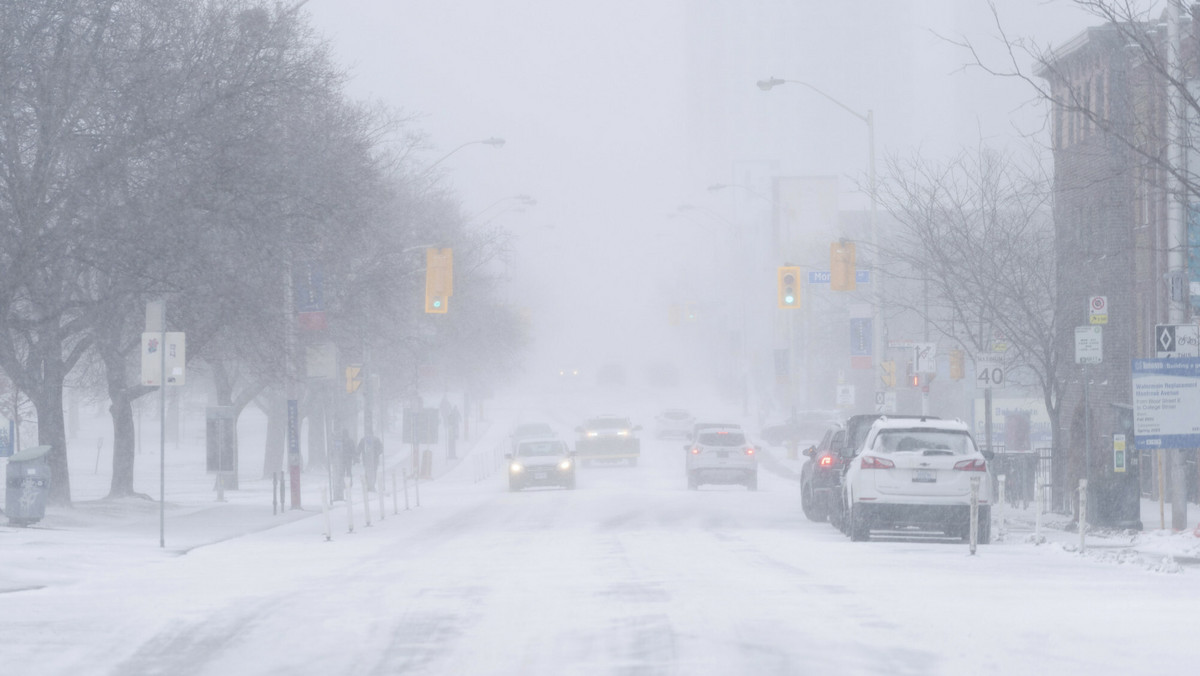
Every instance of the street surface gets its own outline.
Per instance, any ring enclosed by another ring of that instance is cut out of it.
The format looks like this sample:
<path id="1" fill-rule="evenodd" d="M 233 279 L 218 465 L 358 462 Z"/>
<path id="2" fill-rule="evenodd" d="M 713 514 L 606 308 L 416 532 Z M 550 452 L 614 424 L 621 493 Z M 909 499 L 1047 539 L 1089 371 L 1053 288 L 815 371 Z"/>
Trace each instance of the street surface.
<path id="1" fill-rule="evenodd" d="M 1193 621 L 1200 576 L 1193 567 L 1173 575 L 1087 558 L 1054 545 L 1036 546 L 1014 537 L 969 556 L 967 544 L 934 539 L 853 543 L 832 527 L 803 518 L 794 482 L 761 468 L 757 493 L 737 486 L 685 490 L 682 441 L 653 439 L 652 410 L 631 412 L 645 425 L 640 465 L 581 467 L 576 490 L 539 489 L 510 494 L 501 468 L 478 480 L 516 419 L 547 419 L 568 435 L 583 412 L 564 404 L 551 408 L 497 408 L 486 434 L 460 449 L 461 464 L 421 488 L 422 505 L 394 515 L 389 497 L 386 520 L 365 527 L 358 501 L 355 532 L 350 535 L 343 505 L 332 511 L 333 541 L 324 542 L 321 514 L 200 547 L 163 553 L 145 542 L 141 556 L 92 550 L 106 565 L 88 565 L 87 549 L 39 560 L 41 569 L 24 572 L 31 588 L 0 594 L 0 661 L 6 674 L 221 675 L 239 674 L 1118 674 L 1161 673 L 1194 664 L 1200 653 Z"/>

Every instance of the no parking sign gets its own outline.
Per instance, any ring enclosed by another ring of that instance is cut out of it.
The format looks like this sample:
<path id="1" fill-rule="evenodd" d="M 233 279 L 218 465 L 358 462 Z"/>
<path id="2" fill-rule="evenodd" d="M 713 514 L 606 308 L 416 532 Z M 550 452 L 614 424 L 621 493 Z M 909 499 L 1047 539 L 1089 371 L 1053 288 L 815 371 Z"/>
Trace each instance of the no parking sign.
<path id="1" fill-rule="evenodd" d="M 1089 314 L 1090 324 L 1097 325 L 1107 324 L 1108 317 L 1107 302 L 1106 296 L 1092 296 L 1089 300 Z"/>

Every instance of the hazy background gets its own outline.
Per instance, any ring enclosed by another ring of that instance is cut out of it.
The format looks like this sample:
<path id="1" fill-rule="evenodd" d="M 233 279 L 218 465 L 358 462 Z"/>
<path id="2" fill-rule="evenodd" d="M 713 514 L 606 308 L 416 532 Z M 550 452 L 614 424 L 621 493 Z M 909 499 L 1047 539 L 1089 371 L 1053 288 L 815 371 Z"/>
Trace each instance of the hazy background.
<path id="1" fill-rule="evenodd" d="M 879 171 L 887 154 L 920 152 L 934 159 L 980 142 L 1003 147 L 1038 140 L 1045 114 L 1024 84 L 963 67 L 970 55 L 945 40 L 969 38 L 994 60 L 1006 58 L 991 9 L 983 0 L 684 0 L 580 2 L 564 0 L 310 0 L 305 7 L 353 76 L 352 96 L 380 100 L 413 114 L 432 140 L 431 164 L 463 143 L 498 135 L 508 142 L 502 149 L 472 144 L 441 163 L 479 224 L 503 225 L 517 235 L 509 272 L 511 302 L 529 309 L 546 363 L 582 362 L 590 366 L 648 344 L 666 352 L 687 348 L 667 340 L 666 304 L 722 275 L 714 273 L 737 234 L 730 216 L 732 191 L 709 192 L 712 182 L 734 183 L 737 162 L 777 168 L 783 176 L 839 176 L 839 207 L 863 209 L 867 201 L 856 190 L 867 170 L 866 124 L 814 93 L 792 84 L 763 93 L 754 82 L 772 76 L 809 82 L 860 113 L 874 110 Z M 1095 22 L 1067 2 L 1004 0 L 997 8 L 1006 33 L 1041 44 L 1061 44 Z M 511 195 L 536 197 L 537 206 L 523 209 Z"/>

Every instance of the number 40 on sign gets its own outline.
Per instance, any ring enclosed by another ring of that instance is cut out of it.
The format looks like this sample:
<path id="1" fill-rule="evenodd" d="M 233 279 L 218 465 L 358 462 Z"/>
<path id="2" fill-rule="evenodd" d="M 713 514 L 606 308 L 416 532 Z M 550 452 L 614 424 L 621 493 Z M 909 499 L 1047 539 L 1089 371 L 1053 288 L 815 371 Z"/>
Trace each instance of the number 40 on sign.
<path id="1" fill-rule="evenodd" d="M 1004 386 L 1005 382 L 1005 372 L 1003 364 L 997 361 L 983 360 L 976 361 L 976 376 L 977 386 L 985 388 L 1000 388 Z"/>

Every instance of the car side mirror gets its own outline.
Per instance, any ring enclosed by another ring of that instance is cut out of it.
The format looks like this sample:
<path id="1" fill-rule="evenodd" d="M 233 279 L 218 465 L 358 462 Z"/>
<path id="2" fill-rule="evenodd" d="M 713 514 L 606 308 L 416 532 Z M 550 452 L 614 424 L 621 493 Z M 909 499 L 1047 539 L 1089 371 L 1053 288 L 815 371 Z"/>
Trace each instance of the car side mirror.
<path id="1" fill-rule="evenodd" d="M 990 449 L 981 449 L 981 453 L 985 459 L 985 460 L 989 461 L 993 460 L 995 456 L 995 452 Z"/>
<path id="2" fill-rule="evenodd" d="M 512 453 L 507 453 L 505 454 L 504 455 L 505 459 L 510 460 L 511 460 L 513 456 Z"/>
<path id="3" fill-rule="evenodd" d="M 804 455 L 811 458 L 815 456 L 816 450 L 815 446 L 811 446 L 803 450 Z"/>
<path id="4" fill-rule="evenodd" d="M 691 444 L 686 444 L 682 446 L 683 450 L 688 451 L 690 451 L 691 447 L 692 447 Z"/>

